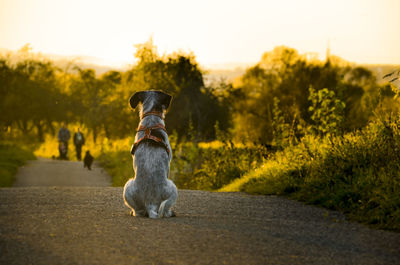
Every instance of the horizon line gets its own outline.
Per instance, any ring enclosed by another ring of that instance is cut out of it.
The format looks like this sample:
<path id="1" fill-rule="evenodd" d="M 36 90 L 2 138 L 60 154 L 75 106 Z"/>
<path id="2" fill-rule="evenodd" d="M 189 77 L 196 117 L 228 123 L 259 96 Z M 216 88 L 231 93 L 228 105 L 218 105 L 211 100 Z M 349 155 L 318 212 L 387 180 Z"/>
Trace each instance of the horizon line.
<path id="1" fill-rule="evenodd" d="M 31 53 L 34 55 L 39 55 L 54 61 L 67 60 L 81 60 L 80 63 L 102 67 L 107 67 L 116 68 L 122 70 L 127 68 L 135 64 L 134 60 L 130 61 L 126 60 L 114 60 L 96 56 L 92 55 L 87 55 L 67 54 L 69 55 L 62 54 L 48 53 L 40 51 L 35 51 L 31 49 Z M 215 62 L 203 63 L 199 62 L 195 54 L 196 62 L 202 67 L 207 69 L 218 70 L 228 70 L 245 69 L 249 67 L 254 66 L 259 63 L 259 61 L 255 62 L 246 61 Z M 339 57 L 351 64 L 360 65 L 364 65 L 377 66 L 381 65 L 392 66 L 399 66 L 400 63 L 388 63 L 382 62 L 378 63 L 374 62 L 359 62 L 349 61 L 342 57 L 334 54 L 331 55 Z M 7 48 L 0 47 L 0 56 L 7 55 L 3 52 L 10 52 L 16 54 L 19 50 L 15 50 Z M 318 60 L 323 61 L 327 58 L 320 58 L 320 54 L 316 52 L 307 52 L 302 54 L 313 53 L 318 55 Z M 134 58 L 132 52 L 132 60 Z M 261 54 L 260 60 L 262 56 Z"/>

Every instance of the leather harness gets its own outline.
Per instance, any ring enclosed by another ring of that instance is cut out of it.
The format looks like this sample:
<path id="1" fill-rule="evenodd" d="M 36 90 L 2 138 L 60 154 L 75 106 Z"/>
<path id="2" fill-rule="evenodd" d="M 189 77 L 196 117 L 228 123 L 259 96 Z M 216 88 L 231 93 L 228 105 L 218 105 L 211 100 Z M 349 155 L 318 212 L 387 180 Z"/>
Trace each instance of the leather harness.
<path id="1" fill-rule="evenodd" d="M 131 149 L 131 153 L 133 156 L 139 144 L 145 140 L 151 140 L 159 144 L 164 147 L 168 154 L 169 156 L 170 151 L 168 145 L 162 141 L 164 140 L 160 138 L 153 135 L 151 135 L 151 131 L 160 129 L 165 131 L 166 132 L 167 132 L 165 126 L 160 123 L 148 127 L 141 125 L 137 128 L 138 133 L 140 131 L 144 131 L 145 135 L 134 143 Z M 142 119 L 147 116 L 151 115 L 155 115 L 161 117 L 159 118 L 163 118 L 163 114 L 160 112 L 155 111 L 151 111 L 141 115 L 141 119 Z"/>
<path id="2" fill-rule="evenodd" d="M 162 120 L 163 118 L 163 113 L 158 111 L 151 111 L 146 113 L 145 113 L 141 115 L 141 120 L 145 117 L 151 115 L 159 116 Z"/>

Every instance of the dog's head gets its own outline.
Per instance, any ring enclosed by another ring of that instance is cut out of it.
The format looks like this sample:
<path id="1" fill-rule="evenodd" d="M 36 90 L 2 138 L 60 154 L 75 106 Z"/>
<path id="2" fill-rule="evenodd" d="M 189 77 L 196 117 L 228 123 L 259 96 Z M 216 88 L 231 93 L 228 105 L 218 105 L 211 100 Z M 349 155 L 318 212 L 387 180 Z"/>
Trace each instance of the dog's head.
<path id="1" fill-rule="evenodd" d="M 145 113 L 152 111 L 155 111 L 163 113 L 167 110 L 171 102 L 172 98 L 172 96 L 160 91 L 139 91 L 141 92 L 136 92 L 130 99 L 130 105 L 133 109 L 136 108 L 139 104 L 140 110 L 140 114 Z"/>

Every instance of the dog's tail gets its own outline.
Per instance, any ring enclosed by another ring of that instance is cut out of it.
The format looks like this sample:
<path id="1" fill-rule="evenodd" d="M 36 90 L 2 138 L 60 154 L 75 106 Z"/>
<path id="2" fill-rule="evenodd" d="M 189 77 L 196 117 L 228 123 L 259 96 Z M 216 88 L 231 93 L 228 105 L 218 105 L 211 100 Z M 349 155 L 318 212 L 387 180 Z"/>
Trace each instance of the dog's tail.
<path id="1" fill-rule="evenodd" d="M 158 210 L 158 215 L 160 218 L 164 217 L 166 210 L 165 212 L 166 207 L 165 207 L 169 199 L 162 201 Z"/>
<path id="2" fill-rule="evenodd" d="M 166 200 L 162 201 L 158 210 L 158 217 L 161 218 L 166 217 L 170 217 L 175 216 L 175 214 L 172 210 L 171 212 L 171 208 L 175 203 L 177 198 L 177 194 L 175 193 L 174 193 Z"/>

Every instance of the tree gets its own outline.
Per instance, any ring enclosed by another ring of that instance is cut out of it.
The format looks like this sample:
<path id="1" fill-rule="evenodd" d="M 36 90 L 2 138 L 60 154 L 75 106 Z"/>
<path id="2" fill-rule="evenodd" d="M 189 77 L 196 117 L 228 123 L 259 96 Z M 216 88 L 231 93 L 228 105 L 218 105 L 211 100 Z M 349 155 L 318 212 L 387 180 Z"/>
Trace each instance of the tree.
<path id="1" fill-rule="evenodd" d="M 342 124 L 344 119 L 343 115 L 345 107 L 345 103 L 338 99 L 333 91 L 326 88 L 317 91 L 310 86 L 310 93 L 309 100 L 313 103 L 309 108 L 309 110 L 312 114 L 311 118 L 313 122 L 311 126 L 312 130 L 317 134 L 321 136 L 324 136 L 328 134 L 332 134 L 335 135 L 342 131 Z"/>
<path id="2" fill-rule="evenodd" d="M 97 78 L 93 69 L 85 69 L 85 70 L 77 68 L 78 75 L 72 82 L 71 86 L 73 102 L 75 103 L 74 114 L 78 119 L 78 120 L 86 125 L 93 135 L 94 142 L 96 142 L 99 133 L 104 129 L 105 129 L 107 136 L 111 137 L 114 130 L 113 126 L 115 123 L 111 120 L 119 120 L 120 116 L 118 110 L 122 110 L 121 107 L 120 100 L 117 95 L 117 87 L 121 82 L 121 74 L 115 71 L 111 71 L 104 74 L 99 78 Z M 76 103 L 80 101 L 80 105 Z"/>
<path id="3" fill-rule="evenodd" d="M 275 146 L 282 147 L 286 147 L 290 142 L 290 138 L 291 134 L 290 129 L 291 131 L 290 126 L 285 120 L 285 118 L 282 112 L 279 107 L 279 99 L 275 97 L 274 99 L 273 118 L 272 124 L 273 132 L 273 143 Z"/>
<path id="4" fill-rule="evenodd" d="M 136 46 L 138 49 L 135 55 L 139 62 L 127 72 L 126 87 L 131 87 L 132 93 L 143 90 L 160 90 L 173 95 L 173 102 L 166 117 L 166 122 L 167 126 L 170 131 L 176 131 L 180 137 L 187 135 L 189 122 L 191 119 L 194 127 L 198 133 L 196 139 L 211 139 L 215 137 L 214 127 L 209 125 L 219 120 L 221 125 L 227 127 L 229 117 L 225 117 L 226 113 L 221 106 L 221 102 L 213 95 L 211 90 L 205 87 L 203 79 L 203 74 L 195 60 L 194 56 L 190 55 L 176 54 L 169 55 L 162 58 L 158 56 L 155 48 L 151 40 L 144 44 Z"/>
<path id="5" fill-rule="evenodd" d="M 5 93 L 3 98 L 2 107 L 7 118 L 5 124 L 10 127 L 12 123 L 19 128 L 25 134 L 29 134 L 35 127 L 39 141 L 44 141 L 44 134 L 47 130 L 52 128 L 52 122 L 63 119 L 62 112 L 57 107 L 58 102 L 62 101 L 63 96 L 60 92 L 59 84 L 56 77 L 56 69 L 51 62 L 27 59 L 19 62 L 13 67 L 7 66 L 3 61 L 2 68 L 2 73 L 7 73 L 8 78 L 3 76 L 2 79 L 5 79 Z"/>
<path id="6" fill-rule="evenodd" d="M 9 110 L 7 106 L 8 105 L 7 100 L 8 102 L 9 98 L 12 88 L 12 84 L 14 77 L 14 71 L 10 67 L 5 59 L 1 59 L 0 62 L 0 94 L 2 95 L 0 98 L 0 111 L 3 115 L 0 116 L 0 121 L 1 131 L 5 131 L 10 127 L 12 123 L 12 119 L 11 118 L 8 114 Z"/>
<path id="7" fill-rule="evenodd" d="M 329 57 L 327 61 L 323 62 L 309 59 L 305 56 L 298 54 L 296 50 L 281 46 L 270 52 L 265 53 L 258 64 L 248 69 L 238 82 L 234 83 L 234 89 L 240 92 L 234 103 L 233 119 L 234 123 L 234 132 L 237 139 L 250 139 L 270 144 L 273 140 L 275 127 L 273 119 L 274 98 L 279 99 L 279 108 L 288 121 L 295 121 L 300 124 L 310 124 L 316 122 L 311 118 L 312 114 L 309 110 L 311 103 L 309 99 L 310 86 L 318 90 L 328 87 L 335 93 L 335 97 L 346 105 L 343 115 L 343 129 L 349 131 L 366 125 L 376 105 L 374 100 L 378 91 L 375 78 L 370 71 L 362 67 L 351 67 L 350 64 L 333 56 Z"/>

